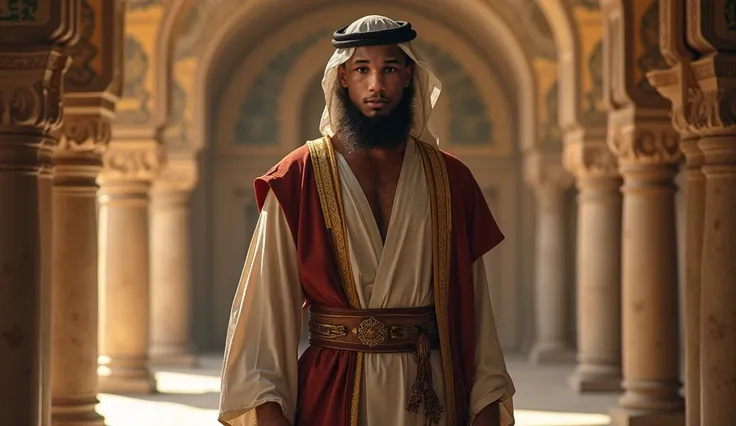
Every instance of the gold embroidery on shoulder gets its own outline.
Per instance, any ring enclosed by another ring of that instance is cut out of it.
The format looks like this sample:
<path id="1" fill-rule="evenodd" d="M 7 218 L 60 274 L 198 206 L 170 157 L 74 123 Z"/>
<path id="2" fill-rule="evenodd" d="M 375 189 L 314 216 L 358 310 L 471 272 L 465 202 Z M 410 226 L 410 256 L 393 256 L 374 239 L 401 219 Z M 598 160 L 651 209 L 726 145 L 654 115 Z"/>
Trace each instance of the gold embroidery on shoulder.
<path id="1" fill-rule="evenodd" d="M 323 138 L 307 142 L 315 172 L 315 178 L 321 206 L 326 226 L 331 234 L 338 265 L 342 286 L 350 306 L 355 309 L 360 309 L 360 303 L 350 261 L 347 228 L 336 156 L 330 138 Z M 360 394 L 362 382 L 363 358 L 363 353 L 356 353 L 356 363 L 350 411 L 350 426 L 357 426 L 360 401 Z"/>
<path id="2" fill-rule="evenodd" d="M 450 342 L 450 335 L 448 313 L 449 272 L 450 266 L 452 225 L 451 208 L 451 197 L 448 173 L 441 152 L 436 147 L 415 139 L 416 144 L 421 154 L 426 175 L 432 213 L 432 237 L 433 271 L 435 299 L 435 306 L 440 342 L 440 346 L 445 382 L 446 406 L 447 406 L 445 419 L 448 426 L 460 426 L 455 424 L 454 378 Z"/>

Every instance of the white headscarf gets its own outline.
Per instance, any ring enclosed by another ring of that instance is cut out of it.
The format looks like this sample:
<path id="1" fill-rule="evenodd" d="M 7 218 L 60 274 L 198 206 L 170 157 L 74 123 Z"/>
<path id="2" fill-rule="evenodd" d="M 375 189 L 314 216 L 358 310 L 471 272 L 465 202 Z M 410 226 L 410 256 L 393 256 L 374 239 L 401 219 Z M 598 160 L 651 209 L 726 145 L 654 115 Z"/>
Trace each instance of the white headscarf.
<path id="1" fill-rule="evenodd" d="M 442 85 L 422 55 L 408 42 L 397 45 L 415 62 L 415 68 L 413 80 L 415 94 L 414 111 L 414 123 L 409 135 L 420 139 L 427 128 L 439 145 L 439 138 L 432 122 L 431 114 L 441 93 Z M 339 116 L 335 90 L 338 83 L 338 67 L 346 62 L 355 53 L 355 48 L 347 48 L 343 49 L 337 49 L 327 64 L 322 82 L 326 105 L 320 124 L 320 133 L 330 137 L 334 136 L 334 131 L 338 126 L 334 120 Z M 345 34 L 350 34 L 391 29 L 400 27 L 397 22 L 386 17 L 377 15 L 369 15 L 354 22 L 345 30 Z"/>

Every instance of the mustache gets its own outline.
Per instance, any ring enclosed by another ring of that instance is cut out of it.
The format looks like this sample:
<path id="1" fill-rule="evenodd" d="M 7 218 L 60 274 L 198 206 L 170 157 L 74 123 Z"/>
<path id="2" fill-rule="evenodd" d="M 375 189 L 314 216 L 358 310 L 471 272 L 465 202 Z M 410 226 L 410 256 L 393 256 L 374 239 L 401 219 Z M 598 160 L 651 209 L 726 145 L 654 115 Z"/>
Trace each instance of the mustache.
<path id="1" fill-rule="evenodd" d="M 373 103 L 375 102 L 386 103 L 390 102 L 390 99 L 384 96 L 380 95 L 372 97 L 371 97 L 364 100 L 364 103 Z"/>

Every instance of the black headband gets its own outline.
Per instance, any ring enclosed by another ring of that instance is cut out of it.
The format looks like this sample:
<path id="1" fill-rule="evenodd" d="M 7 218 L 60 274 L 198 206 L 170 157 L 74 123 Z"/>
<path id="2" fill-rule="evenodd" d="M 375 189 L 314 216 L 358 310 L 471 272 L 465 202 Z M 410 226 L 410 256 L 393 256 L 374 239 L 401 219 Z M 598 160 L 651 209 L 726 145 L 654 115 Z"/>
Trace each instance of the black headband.
<path id="1" fill-rule="evenodd" d="M 333 33 L 332 46 L 338 49 L 366 46 L 373 46 L 395 44 L 405 43 L 414 40 L 418 35 L 409 22 L 402 21 L 397 21 L 400 27 L 382 30 L 345 34 L 347 26 L 339 29 Z"/>

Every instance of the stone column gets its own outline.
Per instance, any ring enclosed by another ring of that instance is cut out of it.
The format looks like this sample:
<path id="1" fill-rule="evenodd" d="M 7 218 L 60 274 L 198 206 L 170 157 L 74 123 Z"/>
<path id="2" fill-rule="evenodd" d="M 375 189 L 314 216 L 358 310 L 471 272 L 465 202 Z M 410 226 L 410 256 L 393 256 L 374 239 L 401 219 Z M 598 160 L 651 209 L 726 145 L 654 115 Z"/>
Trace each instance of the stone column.
<path id="1" fill-rule="evenodd" d="M 612 425 L 684 425 L 684 401 L 680 395 L 679 326 L 676 225 L 675 220 L 675 179 L 681 159 L 678 136 L 671 124 L 669 102 L 658 94 L 646 78 L 646 72 L 668 67 L 659 50 L 659 0 L 603 0 L 604 25 L 604 86 L 605 100 L 609 108 L 608 145 L 618 158 L 619 170 L 623 178 L 622 253 L 622 357 L 624 394 L 611 414 Z"/>
<path id="2" fill-rule="evenodd" d="M 110 129 L 116 101 L 121 91 L 120 82 L 122 39 L 124 20 L 122 4 L 105 0 L 84 0 L 82 6 L 81 37 L 69 51 L 73 58 L 73 63 L 65 78 L 64 118 L 59 147 L 53 158 L 55 169 L 53 184 L 53 220 L 52 311 L 53 321 L 51 358 L 52 426 L 81 426 L 104 425 L 104 419 L 96 412 L 98 337 L 98 283 L 97 176 L 102 167 L 101 155 L 110 138 Z M 86 63 L 91 51 L 100 59 L 100 67 L 91 67 Z"/>
<path id="3" fill-rule="evenodd" d="M 700 405 L 701 359 L 700 352 L 701 348 L 700 335 L 701 313 L 701 267 L 703 252 L 703 242 L 706 181 L 701 169 L 704 160 L 703 155 L 698 146 L 698 137 L 690 136 L 681 139 L 681 149 L 686 158 L 686 219 L 685 254 L 686 258 L 685 273 L 685 351 L 686 363 L 685 372 L 686 422 L 688 426 L 700 426 Z"/>
<path id="4" fill-rule="evenodd" d="M 690 117 L 687 99 L 688 87 L 692 89 L 694 82 L 690 69 L 689 56 L 674 56 L 674 49 L 669 49 L 670 54 L 665 56 L 672 65 L 672 69 L 650 72 L 648 76 L 651 83 L 662 95 L 671 100 L 673 124 L 681 136 L 680 147 L 686 158 L 686 214 L 684 298 L 685 316 L 685 376 L 686 422 L 687 426 L 700 426 L 700 393 L 701 371 L 700 357 L 701 267 L 703 248 L 703 239 L 705 204 L 705 177 L 700 169 L 705 159 L 698 145 L 699 138 L 695 133 L 694 127 L 689 122 Z M 684 0 L 681 5 L 665 8 L 667 12 L 683 14 Z M 683 34 L 683 29 L 679 28 L 679 33 Z"/>
<path id="5" fill-rule="evenodd" d="M 701 136 L 697 145 L 703 156 L 702 172 L 705 176 L 705 211 L 703 221 L 704 227 L 694 231 L 702 231 L 701 312 L 700 336 L 701 352 L 701 425 L 706 426 L 724 426 L 732 424 L 736 418 L 736 405 L 733 400 L 736 393 L 736 302 L 736 219 L 733 214 L 736 210 L 736 107 L 736 55 L 727 56 L 719 54 L 692 62 L 692 68 L 699 85 L 692 109 L 703 114 L 696 120 Z M 703 15 L 716 12 L 709 7 L 701 11 Z"/>
<path id="6" fill-rule="evenodd" d="M 17 5 L 0 9 L 0 207 L 0 319 L 0 424 L 46 426 L 50 420 L 50 402 L 49 375 L 51 315 L 50 272 L 50 217 L 51 195 L 50 188 L 51 158 L 57 140 L 53 132 L 59 127 L 62 117 L 61 105 L 63 76 L 69 64 L 68 57 L 63 51 L 64 45 L 74 38 L 78 30 L 78 1 L 47 1 L 38 1 L 36 7 Z"/>
<path id="7" fill-rule="evenodd" d="M 197 179 L 196 160 L 191 156 L 180 156 L 169 152 L 166 166 L 161 176 L 155 181 L 151 195 L 151 322 L 151 354 L 152 362 L 158 365 L 191 366 L 195 364 L 190 338 L 191 318 L 191 252 L 190 229 L 190 196 Z"/>
<path id="8" fill-rule="evenodd" d="M 710 135 L 701 137 L 698 145 L 704 156 L 703 172 L 706 178 L 704 230 L 703 239 L 701 313 L 701 369 L 702 375 L 701 388 L 701 425 L 725 426 L 732 424 L 736 416 L 734 397 L 736 393 L 736 317 L 736 269 L 734 265 L 736 258 L 736 221 L 733 216 L 736 211 L 736 128 L 732 126 L 730 135 Z M 731 126 L 736 125 L 736 115 L 733 110 L 726 112 L 734 105 L 720 104 L 724 115 L 730 114 Z"/>
<path id="9" fill-rule="evenodd" d="M 150 336 L 149 235 L 149 192 L 152 182 L 158 174 L 162 160 L 161 146 L 153 135 L 147 139 L 136 133 L 137 138 L 126 138 L 122 135 L 116 136 L 115 132 L 122 129 L 114 128 L 112 140 L 103 158 L 103 171 L 99 177 L 100 277 L 100 325 L 101 333 L 99 366 L 98 370 L 100 390 L 104 392 L 121 393 L 148 393 L 155 390 L 155 380 L 148 366 L 149 358 L 148 349 Z"/>
<path id="10" fill-rule="evenodd" d="M 619 402 L 620 409 L 611 414 L 614 425 L 634 425 L 648 417 L 652 424 L 673 425 L 684 424 L 684 403 L 679 394 L 680 386 L 677 255 L 675 215 L 675 191 L 674 179 L 678 169 L 679 155 L 677 139 L 666 115 L 643 117 L 639 120 L 631 116 L 632 111 L 623 110 L 612 113 L 611 146 L 619 157 L 620 168 L 623 179 L 622 286 L 624 394 Z M 625 123 L 633 118 L 635 122 Z"/>
<path id="11" fill-rule="evenodd" d="M 686 41 L 695 57 L 690 66 L 695 83 L 682 92 L 688 103 L 689 123 L 694 127 L 700 139 L 697 144 L 703 156 L 702 172 L 705 176 L 705 208 L 702 232 L 700 339 L 701 351 L 701 425 L 706 426 L 723 426 L 733 424 L 736 417 L 736 405 L 733 397 L 736 393 L 736 363 L 733 358 L 736 351 L 736 265 L 736 220 L 734 213 L 736 206 L 736 51 L 736 30 L 736 11 L 732 2 L 710 2 L 685 0 L 688 19 L 676 23 L 686 22 Z"/>
<path id="12" fill-rule="evenodd" d="M 529 357 L 533 363 L 565 362 L 575 358 L 569 343 L 569 301 L 568 286 L 566 282 L 565 259 L 565 191 L 572 185 L 573 179 L 563 168 L 560 155 L 531 154 L 527 159 L 525 165 L 528 182 L 534 187 L 537 203 L 535 294 L 536 314 L 536 340 Z"/>
<path id="13" fill-rule="evenodd" d="M 606 145 L 606 127 L 599 127 L 569 132 L 565 139 L 564 163 L 567 170 L 575 175 L 578 192 L 577 245 L 577 323 L 578 365 L 570 380 L 571 387 L 579 391 L 617 391 L 621 389 L 621 195 L 621 179 L 618 173 L 616 158 Z"/>

